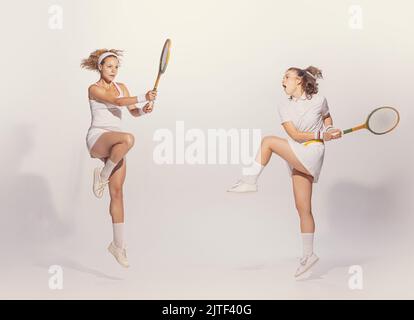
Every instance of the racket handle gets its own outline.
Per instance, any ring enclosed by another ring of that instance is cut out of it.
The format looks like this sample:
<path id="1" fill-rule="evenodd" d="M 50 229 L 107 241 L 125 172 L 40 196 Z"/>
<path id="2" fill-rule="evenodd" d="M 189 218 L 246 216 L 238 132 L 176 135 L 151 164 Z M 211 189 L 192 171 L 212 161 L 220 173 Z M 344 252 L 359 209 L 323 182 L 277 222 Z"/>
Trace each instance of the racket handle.
<path id="1" fill-rule="evenodd" d="M 365 129 L 367 128 L 367 125 L 365 124 L 364 124 L 348 129 L 344 130 L 343 133 L 344 134 L 350 133 L 358 130 Z"/>
<path id="2" fill-rule="evenodd" d="M 153 90 L 156 91 L 157 90 L 160 79 L 161 73 L 158 73 L 158 75 L 155 83 L 154 88 Z"/>

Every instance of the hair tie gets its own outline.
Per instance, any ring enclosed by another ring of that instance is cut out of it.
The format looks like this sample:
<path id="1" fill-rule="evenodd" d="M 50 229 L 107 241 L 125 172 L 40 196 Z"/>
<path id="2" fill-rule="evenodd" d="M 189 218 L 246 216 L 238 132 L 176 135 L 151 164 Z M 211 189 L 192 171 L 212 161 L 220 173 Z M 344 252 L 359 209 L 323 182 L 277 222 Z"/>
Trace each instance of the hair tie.
<path id="1" fill-rule="evenodd" d="M 306 73 L 314 79 L 316 80 L 317 79 L 313 74 L 306 70 L 303 71 Z"/>

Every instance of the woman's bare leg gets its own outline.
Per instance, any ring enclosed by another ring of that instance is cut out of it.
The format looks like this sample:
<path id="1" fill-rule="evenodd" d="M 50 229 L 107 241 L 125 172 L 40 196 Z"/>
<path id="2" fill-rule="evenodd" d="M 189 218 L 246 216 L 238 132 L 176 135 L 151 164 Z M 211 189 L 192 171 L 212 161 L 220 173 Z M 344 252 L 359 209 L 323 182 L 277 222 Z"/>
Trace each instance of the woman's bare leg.
<path id="1" fill-rule="evenodd" d="M 125 180 L 126 172 L 126 160 L 124 157 L 117 165 L 113 171 L 109 179 L 109 186 L 110 202 L 109 211 L 112 219 L 113 235 L 113 243 L 117 249 L 122 249 L 125 247 L 124 242 L 124 215 L 123 192 L 123 185 Z M 124 258 L 124 253 L 117 252 L 122 255 L 121 256 L 123 260 L 127 261 L 126 255 Z"/>
<path id="2" fill-rule="evenodd" d="M 296 271 L 295 276 L 299 276 L 311 268 L 319 259 L 313 252 L 313 246 L 315 227 L 314 219 L 312 214 L 311 203 L 313 180 L 314 178 L 295 169 L 292 172 L 293 191 L 294 193 L 296 207 L 300 218 L 300 225 L 302 241 L 303 253 L 300 263 Z"/>
<path id="3" fill-rule="evenodd" d="M 124 157 L 133 146 L 135 141 L 134 137 L 132 134 L 124 132 L 104 132 L 99 138 L 91 150 L 91 154 L 96 158 L 109 158 L 112 162 L 117 163 Z"/>
<path id="4" fill-rule="evenodd" d="M 293 152 L 286 139 L 275 136 L 268 136 L 264 138 L 263 137 L 260 149 L 256 157 L 256 162 L 259 163 L 263 166 L 267 165 L 273 153 L 275 153 L 290 164 L 294 168 L 300 171 L 309 175 L 311 174 L 307 170 L 301 163 Z"/>
<path id="5" fill-rule="evenodd" d="M 306 174 L 310 175 L 307 170 L 297 158 L 290 146 L 287 140 L 276 136 L 268 136 L 262 139 L 261 145 L 256 156 L 255 160 L 252 165 L 248 168 L 243 169 L 243 178 L 228 190 L 230 192 L 253 192 L 257 191 L 257 181 L 261 173 L 270 160 L 272 153 L 275 153 L 288 162 L 291 167 Z"/>
<path id="6" fill-rule="evenodd" d="M 117 132 L 106 132 L 101 135 L 95 144 L 91 151 L 92 155 L 96 157 L 102 158 L 106 158 L 105 165 L 100 172 L 100 179 L 103 181 L 108 181 L 110 176 L 118 163 L 119 163 L 133 146 L 134 144 L 134 137 L 131 133 Z M 99 183 L 97 179 L 95 179 L 96 183 L 96 190 L 101 190 L 103 189 L 99 189 Z M 101 192 L 103 191 L 96 191 Z"/>
<path id="7" fill-rule="evenodd" d="M 293 191 L 294 193 L 295 203 L 300 219 L 300 228 L 302 233 L 314 233 L 315 229 L 315 225 L 313 215 L 312 216 L 311 203 L 313 180 L 312 176 L 307 175 L 293 168 L 292 175 Z"/>
<path id="8" fill-rule="evenodd" d="M 110 207 L 110 214 L 112 218 L 112 223 L 124 223 L 124 216 L 123 193 L 123 185 L 125 180 L 126 174 L 126 160 L 124 157 L 118 164 L 115 168 L 109 180 Z"/>
<path id="9" fill-rule="evenodd" d="M 111 200 L 109 210 L 112 218 L 113 234 L 113 240 L 109 246 L 108 249 L 118 262 L 124 267 L 129 267 L 129 263 L 126 255 L 124 229 L 124 216 L 123 193 L 123 186 L 126 175 L 126 158 L 122 158 L 113 171 L 109 179 L 109 191 Z"/>

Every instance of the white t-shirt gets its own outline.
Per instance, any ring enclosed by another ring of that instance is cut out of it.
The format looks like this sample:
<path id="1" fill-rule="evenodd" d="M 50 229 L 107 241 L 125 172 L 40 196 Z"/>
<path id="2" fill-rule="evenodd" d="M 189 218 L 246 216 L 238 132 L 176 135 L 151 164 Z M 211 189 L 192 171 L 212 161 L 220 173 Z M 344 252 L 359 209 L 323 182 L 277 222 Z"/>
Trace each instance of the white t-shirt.
<path id="1" fill-rule="evenodd" d="M 316 93 L 311 99 L 307 99 L 305 95 L 299 98 L 288 99 L 279 106 L 279 112 L 281 123 L 292 121 L 298 131 L 305 132 L 313 132 L 322 130 L 324 125 L 323 122 L 323 117 L 329 114 L 329 109 L 327 101 L 325 97 Z"/>

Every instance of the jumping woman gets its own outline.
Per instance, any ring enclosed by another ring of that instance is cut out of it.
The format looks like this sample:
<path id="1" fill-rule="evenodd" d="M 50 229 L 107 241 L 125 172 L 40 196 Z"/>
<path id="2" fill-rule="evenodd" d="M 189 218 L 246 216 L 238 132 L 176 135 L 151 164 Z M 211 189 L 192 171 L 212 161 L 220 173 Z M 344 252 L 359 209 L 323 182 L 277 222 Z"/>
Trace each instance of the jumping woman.
<path id="1" fill-rule="evenodd" d="M 303 244 L 303 256 L 295 273 L 295 278 L 309 270 L 319 259 L 313 251 L 313 244 L 315 225 L 311 207 L 312 185 L 318 181 L 324 159 L 325 147 L 324 142 L 340 138 L 343 131 L 333 128 L 333 121 L 330 114 L 326 98 L 318 94 L 318 88 L 317 79 L 322 78 L 321 70 L 311 66 L 305 69 L 293 67 L 288 69 L 283 78 L 282 85 L 288 98 L 279 108 L 279 113 L 282 125 L 287 133 L 287 139 L 275 136 L 263 137 L 260 149 L 253 164 L 238 182 L 227 191 L 232 192 L 256 192 L 258 178 L 264 168 L 268 163 L 273 153 L 278 155 L 287 162 L 292 180 L 295 203 L 300 219 L 300 227 Z"/>
<path id="2" fill-rule="evenodd" d="M 100 78 L 97 82 L 89 86 L 88 92 L 91 115 L 91 123 L 86 136 L 86 145 L 91 158 L 97 158 L 104 162 L 104 166 L 95 167 L 93 177 L 93 193 L 98 198 L 102 198 L 105 187 L 109 186 L 110 203 L 109 211 L 112 218 L 113 230 L 113 240 L 107 249 L 123 267 L 129 267 L 124 241 L 124 221 L 123 186 L 126 174 L 126 155 L 134 144 L 134 137 L 131 133 L 123 132 L 121 128 L 122 108 L 126 107 L 132 116 L 137 117 L 152 112 L 152 104 L 148 103 L 142 108 L 138 108 L 136 104 L 155 100 L 157 93 L 153 91 L 149 91 L 144 95 L 131 97 L 125 84 L 113 81 L 117 75 L 122 51 L 113 49 L 109 50 L 101 49 L 92 52 L 88 58 L 82 60 L 81 67 L 90 70 L 99 72 Z"/>

